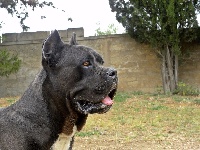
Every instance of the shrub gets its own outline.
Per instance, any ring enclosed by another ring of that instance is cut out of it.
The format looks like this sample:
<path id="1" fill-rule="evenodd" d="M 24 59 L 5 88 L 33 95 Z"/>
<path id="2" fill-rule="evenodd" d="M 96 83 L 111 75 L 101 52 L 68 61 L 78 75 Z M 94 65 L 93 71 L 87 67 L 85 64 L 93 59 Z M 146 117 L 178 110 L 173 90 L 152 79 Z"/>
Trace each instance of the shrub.
<path id="1" fill-rule="evenodd" d="M 11 55 L 8 51 L 4 50 L 0 50 L 0 76 L 7 76 L 18 71 L 20 67 L 21 63 L 21 60 L 18 59 L 17 55 Z"/>
<path id="2" fill-rule="evenodd" d="M 177 86 L 177 88 L 174 93 L 175 94 L 181 95 L 184 96 L 198 96 L 200 93 L 199 89 L 193 87 L 183 82 L 179 82 Z"/>

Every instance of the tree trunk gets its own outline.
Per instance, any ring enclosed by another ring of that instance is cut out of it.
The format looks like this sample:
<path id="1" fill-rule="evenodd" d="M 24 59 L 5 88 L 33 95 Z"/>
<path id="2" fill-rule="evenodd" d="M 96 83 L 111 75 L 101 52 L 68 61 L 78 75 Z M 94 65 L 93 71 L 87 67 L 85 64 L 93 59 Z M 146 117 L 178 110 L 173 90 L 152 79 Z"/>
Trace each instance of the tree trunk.
<path id="1" fill-rule="evenodd" d="M 175 80 L 174 77 L 175 79 L 173 69 L 174 68 L 173 61 L 174 63 L 173 59 L 173 57 L 174 59 L 173 54 L 170 50 L 168 44 L 166 47 L 167 54 L 166 52 L 166 57 L 167 67 L 169 75 L 170 86 L 170 90 L 172 93 L 175 89 Z"/>
<path id="2" fill-rule="evenodd" d="M 172 48 L 171 50 L 168 45 L 166 45 L 166 49 L 163 51 L 162 52 L 162 78 L 164 94 L 173 94 L 173 93 L 177 87 L 178 81 L 178 55 L 176 55 L 172 52 Z"/>
<path id="3" fill-rule="evenodd" d="M 175 64 L 174 68 L 175 80 L 175 90 L 177 88 L 178 82 L 178 55 L 175 55 Z"/>
<path id="4" fill-rule="evenodd" d="M 164 94 L 166 94 L 170 92 L 169 83 L 168 73 L 166 63 L 166 56 L 165 52 L 163 52 L 162 59 L 162 80 L 163 86 Z"/>
<path id="5" fill-rule="evenodd" d="M 169 90 L 167 90 L 166 77 L 166 67 L 165 63 L 166 61 L 164 55 L 162 58 L 162 78 L 163 88 L 164 94 L 168 94 L 165 92 Z"/>

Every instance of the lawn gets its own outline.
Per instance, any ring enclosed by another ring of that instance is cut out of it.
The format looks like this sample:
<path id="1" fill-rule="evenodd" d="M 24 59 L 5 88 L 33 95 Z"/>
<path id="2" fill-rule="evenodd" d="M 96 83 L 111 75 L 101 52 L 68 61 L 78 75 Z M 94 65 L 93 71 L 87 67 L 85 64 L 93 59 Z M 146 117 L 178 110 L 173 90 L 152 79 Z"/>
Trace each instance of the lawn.
<path id="1" fill-rule="evenodd" d="M 196 150 L 200 149 L 200 96 L 191 97 L 193 96 L 176 96 L 178 95 L 170 96 L 162 95 L 144 94 L 140 92 L 124 93 L 119 92 L 115 98 L 115 102 L 110 111 L 104 114 L 97 114 L 89 115 L 87 122 L 82 131 L 76 134 L 74 148 L 76 150 L 101 150 L 122 149 L 127 150 L 131 149 L 138 150 L 160 150 L 164 149 L 185 150 Z M 2 98 L 0 101 L 0 106 L 8 105 L 16 100 L 16 98 Z"/>
<path id="2" fill-rule="evenodd" d="M 127 150 L 131 149 L 138 150 L 159 150 L 163 149 L 186 150 L 195 150 L 200 149 L 200 97 L 176 96 L 154 95 L 147 94 L 143 94 L 140 92 L 134 92 L 132 93 L 118 93 L 115 98 L 115 103 L 110 111 L 106 114 L 102 114 L 90 115 L 84 128 L 81 132 L 77 133 L 75 140 L 75 150 L 83 149 L 92 150 L 99 150 L 122 149 Z"/>

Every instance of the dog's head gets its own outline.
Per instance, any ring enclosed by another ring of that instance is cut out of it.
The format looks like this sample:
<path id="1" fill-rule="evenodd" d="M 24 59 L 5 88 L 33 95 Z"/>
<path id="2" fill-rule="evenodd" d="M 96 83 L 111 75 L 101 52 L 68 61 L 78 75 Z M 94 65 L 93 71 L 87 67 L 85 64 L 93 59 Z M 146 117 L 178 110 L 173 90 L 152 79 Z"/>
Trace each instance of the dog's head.
<path id="1" fill-rule="evenodd" d="M 83 114 L 96 113 L 103 113 L 108 111 L 111 107 L 113 103 L 113 99 L 117 89 L 117 73 L 115 69 L 103 67 L 104 62 L 101 56 L 97 52 L 92 49 L 85 46 L 77 45 L 75 34 L 71 38 L 70 44 L 65 44 L 62 42 L 58 32 L 55 29 L 43 44 L 43 48 L 42 61 L 43 67 L 46 71 L 53 90 L 56 94 L 65 95 L 66 101 L 66 105 L 69 105 L 76 111 Z"/>

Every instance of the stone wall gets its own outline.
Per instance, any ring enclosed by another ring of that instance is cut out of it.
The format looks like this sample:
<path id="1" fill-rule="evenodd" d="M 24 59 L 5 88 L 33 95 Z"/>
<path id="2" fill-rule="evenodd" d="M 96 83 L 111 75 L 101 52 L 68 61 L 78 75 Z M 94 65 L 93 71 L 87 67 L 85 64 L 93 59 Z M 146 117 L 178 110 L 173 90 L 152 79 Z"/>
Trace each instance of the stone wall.
<path id="1" fill-rule="evenodd" d="M 186 83 L 189 85 L 194 86 L 192 87 L 199 88 L 200 90 L 200 43 L 195 43 L 191 44 L 184 44 L 182 48 L 183 52 L 184 50 L 186 55 L 185 55 L 183 60 L 180 60 L 179 65 L 180 63 L 179 70 L 179 81 Z"/>
<path id="2" fill-rule="evenodd" d="M 100 36 L 88 37 L 84 37 L 84 32 L 83 28 L 70 29 L 59 31 L 62 39 L 67 44 L 73 32 L 76 32 L 77 36 L 78 43 L 92 48 L 96 50 L 103 55 L 105 62 L 105 66 L 112 66 L 118 70 L 119 82 L 119 91 L 132 91 L 155 92 L 156 88 L 162 86 L 160 66 L 160 61 L 156 55 L 156 53 L 151 49 L 149 45 L 141 44 L 137 42 L 126 34 L 118 35 Z M 22 66 L 18 73 L 10 75 L 9 77 L 0 77 L 0 97 L 21 95 L 25 90 L 34 78 L 41 68 L 41 53 L 42 43 L 48 36 L 51 32 L 43 31 L 38 32 L 12 33 L 2 35 L 4 40 L 0 45 L 0 49 L 6 49 L 10 52 L 18 55 L 22 62 Z M 179 76 L 181 81 L 199 87 L 200 83 L 200 46 L 196 44 L 190 48 L 191 55 L 189 59 L 186 59 L 187 63 L 180 65 L 180 72 Z"/>

